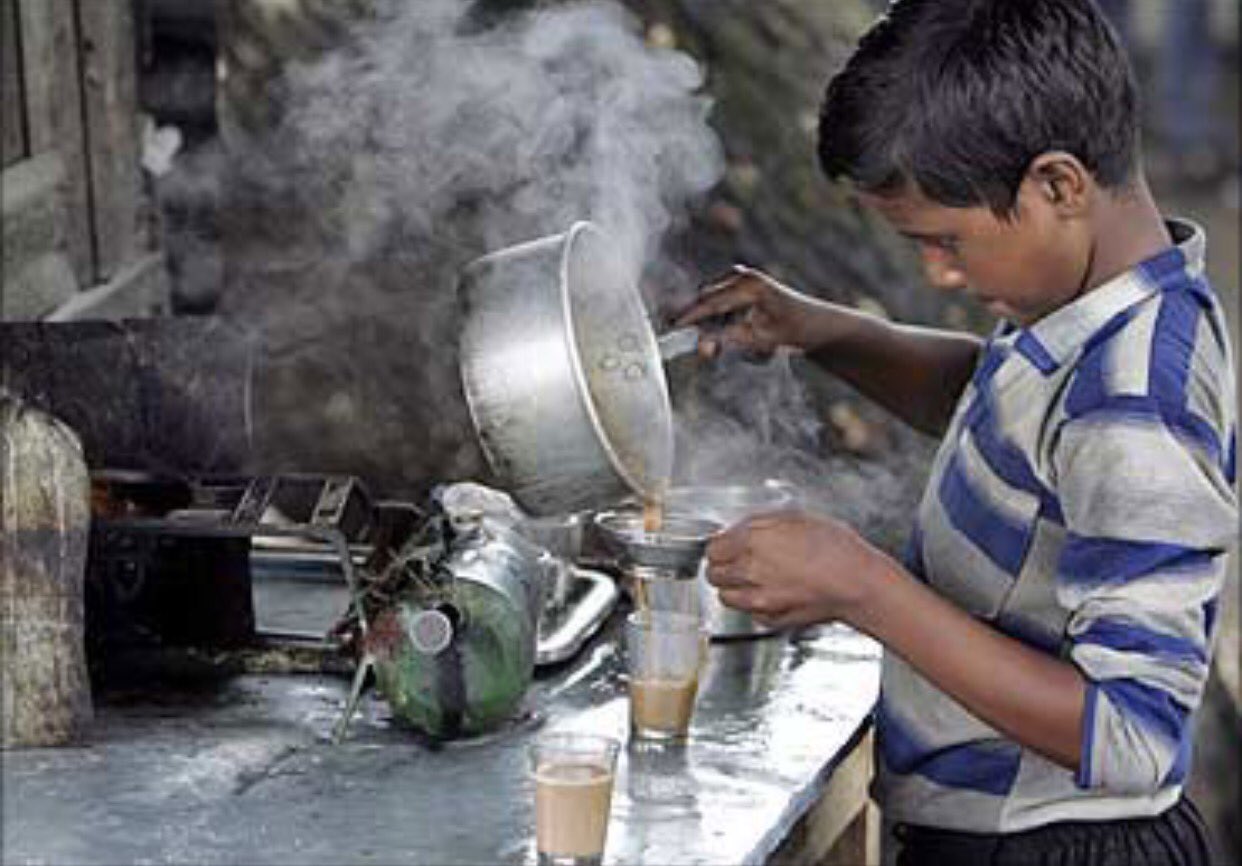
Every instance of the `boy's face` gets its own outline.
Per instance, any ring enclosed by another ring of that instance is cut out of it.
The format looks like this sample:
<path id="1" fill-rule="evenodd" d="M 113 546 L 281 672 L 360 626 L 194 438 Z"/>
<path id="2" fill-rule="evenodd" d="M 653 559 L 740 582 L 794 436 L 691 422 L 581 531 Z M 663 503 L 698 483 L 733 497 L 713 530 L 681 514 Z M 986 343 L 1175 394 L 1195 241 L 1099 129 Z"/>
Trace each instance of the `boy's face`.
<path id="1" fill-rule="evenodd" d="M 913 185 L 900 193 L 883 196 L 865 193 L 858 195 L 864 205 L 877 211 L 895 229 L 918 245 L 926 278 L 934 287 L 963 293 L 977 300 L 994 314 L 1026 327 L 1077 297 L 1082 290 L 1090 259 L 1091 240 L 1082 221 L 1064 219 L 1040 184 L 1028 177 L 1019 190 L 1016 214 L 1009 220 L 1000 219 L 987 207 L 948 207 L 932 201 Z"/>

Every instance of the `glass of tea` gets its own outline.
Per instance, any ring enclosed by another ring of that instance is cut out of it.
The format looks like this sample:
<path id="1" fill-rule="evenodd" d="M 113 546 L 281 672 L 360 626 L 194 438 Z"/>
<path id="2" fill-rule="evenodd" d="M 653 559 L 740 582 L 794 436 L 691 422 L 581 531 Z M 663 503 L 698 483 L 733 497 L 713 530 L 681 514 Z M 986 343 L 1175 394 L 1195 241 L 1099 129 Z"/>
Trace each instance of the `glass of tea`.
<path id="1" fill-rule="evenodd" d="M 697 616 L 666 610 L 640 610 L 630 614 L 626 622 L 626 663 L 629 682 L 630 706 L 630 729 L 632 738 L 639 741 L 673 743 L 684 741 L 687 737 L 698 687 L 699 674 L 707 655 L 709 633 Z"/>
<path id="2" fill-rule="evenodd" d="M 531 770 L 535 786 L 536 844 L 539 866 L 598 866 L 601 862 L 605 844 L 616 765 L 620 742 L 612 737 L 582 733 L 547 733 L 537 739 L 529 749 Z"/>

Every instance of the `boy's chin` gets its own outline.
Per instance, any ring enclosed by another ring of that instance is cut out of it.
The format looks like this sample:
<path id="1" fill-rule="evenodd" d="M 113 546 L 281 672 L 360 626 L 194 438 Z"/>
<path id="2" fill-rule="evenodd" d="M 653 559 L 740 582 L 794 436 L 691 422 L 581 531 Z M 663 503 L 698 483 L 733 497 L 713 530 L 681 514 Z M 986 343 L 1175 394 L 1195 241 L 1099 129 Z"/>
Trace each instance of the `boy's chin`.
<path id="1" fill-rule="evenodd" d="M 1015 311 L 1002 301 L 985 297 L 977 297 L 976 300 L 986 311 L 995 316 L 1013 321 L 1017 321 L 1017 316 Z"/>
<path id="2" fill-rule="evenodd" d="M 1020 327 L 1025 328 L 1035 324 L 1041 316 L 1020 312 L 1002 301 L 990 300 L 981 303 L 987 312 L 998 319 L 1004 320 Z"/>

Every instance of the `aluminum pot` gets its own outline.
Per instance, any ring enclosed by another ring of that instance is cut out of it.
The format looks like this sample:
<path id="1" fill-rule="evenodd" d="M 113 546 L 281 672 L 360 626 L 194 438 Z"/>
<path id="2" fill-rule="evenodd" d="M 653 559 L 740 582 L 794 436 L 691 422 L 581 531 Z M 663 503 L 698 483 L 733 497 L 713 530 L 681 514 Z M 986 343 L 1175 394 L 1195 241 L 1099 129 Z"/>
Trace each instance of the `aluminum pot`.
<path id="1" fill-rule="evenodd" d="M 460 364 L 465 394 L 482 449 L 502 485 L 533 515 L 549 515 L 596 509 L 631 494 L 652 495 L 672 472 L 673 428 L 669 394 L 657 342 L 630 268 L 618 256 L 601 229 L 581 221 L 564 233 L 488 254 L 465 268 L 459 286 L 462 320 Z"/>
<path id="2" fill-rule="evenodd" d="M 686 514 L 717 521 L 727 527 L 753 514 L 795 507 L 798 502 L 797 489 L 785 482 L 770 479 L 758 484 L 734 484 L 682 486 L 671 488 L 665 497 L 665 508 L 670 513 Z M 704 621 L 713 638 L 759 637 L 774 634 L 774 630 L 761 625 L 748 613 L 725 606 L 720 600 L 717 591 L 704 577 L 705 564 L 699 573 L 700 591 L 700 607 Z"/>

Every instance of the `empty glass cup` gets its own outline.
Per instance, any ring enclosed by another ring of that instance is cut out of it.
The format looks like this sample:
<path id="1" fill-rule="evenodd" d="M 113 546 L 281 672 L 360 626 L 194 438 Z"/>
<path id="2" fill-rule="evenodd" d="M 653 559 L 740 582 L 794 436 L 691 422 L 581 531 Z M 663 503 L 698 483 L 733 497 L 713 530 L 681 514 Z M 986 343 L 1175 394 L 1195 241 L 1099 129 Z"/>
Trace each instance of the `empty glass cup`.
<path id="1" fill-rule="evenodd" d="M 634 567 L 630 572 L 634 600 L 637 610 L 678 613 L 701 618 L 701 592 L 697 579 L 680 577 L 674 572 L 654 568 Z"/>

